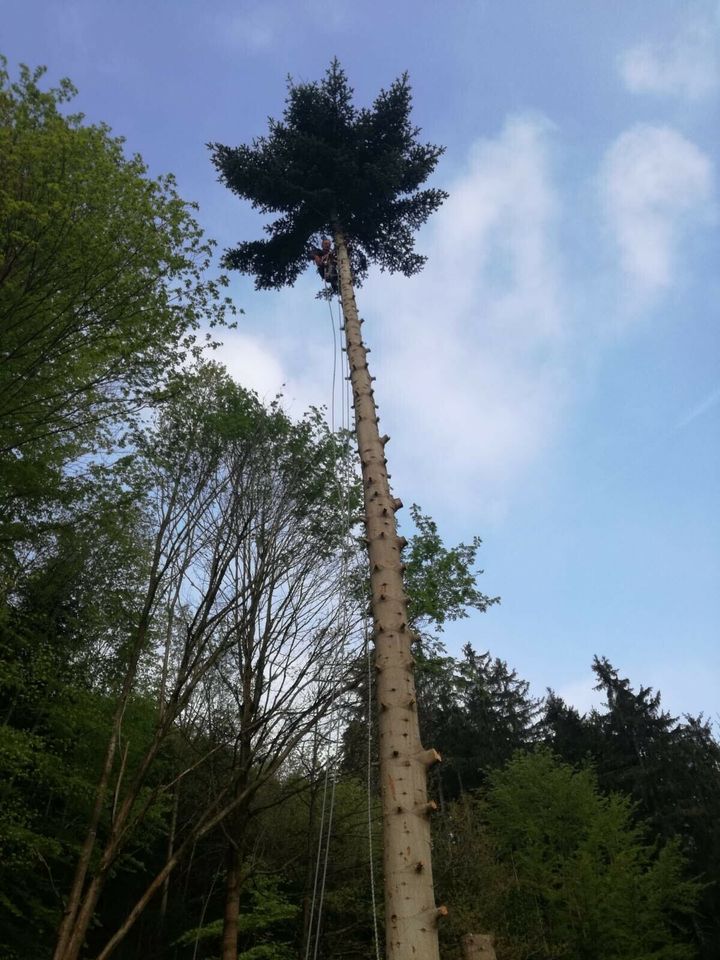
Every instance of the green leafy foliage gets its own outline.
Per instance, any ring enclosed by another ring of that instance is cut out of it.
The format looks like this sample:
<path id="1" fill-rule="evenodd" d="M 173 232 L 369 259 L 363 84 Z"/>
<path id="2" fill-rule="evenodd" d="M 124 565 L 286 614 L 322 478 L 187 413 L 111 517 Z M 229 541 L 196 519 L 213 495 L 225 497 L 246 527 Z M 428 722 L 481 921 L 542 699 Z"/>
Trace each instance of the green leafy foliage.
<path id="1" fill-rule="evenodd" d="M 638 814 L 662 841 L 677 840 L 695 873 L 705 881 L 700 903 L 700 918 L 694 918 L 691 927 L 704 957 L 713 959 L 720 932 L 720 748 L 707 720 L 688 716 L 679 721 L 662 709 L 660 693 L 644 686 L 637 690 L 604 658 L 595 658 L 593 668 L 598 679 L 598 687 L 606 696 L 606 707 L 583 717 L 552 694 L 548 697 L 545 712 L 546 738 L 553 748 L 573 763 L 589 757 L 595 765 L 600 786 L 607 792 L 620 791 L 634 800 Z"/>
<path id="2" fill-rule="evenodd" d="M 296 955 L 304 956 L 309 936 L 311 956 L 315 949 L 319 911 L 321 915 L 318 955 L 331 956 L 342 955 L 360 960 L 374 954 L 372 895 L 370 879 L 368 820 L 368 801 L 370 805 L 373 858 L 377 888 L 375 892 L 377 914 L 382 925 L 383 905 L 380 884 L 382 856 L 381 804 L 375 792 L 368 798 L 367 783 L 356 777 L 346 777 L 333 784 L 331 779 L 326 782 L 325 767 L 318 766 L 306 775 L 306 789 L 290 797 L 286 803 L 268 810 L 258 818 L 257 844 L 266 866 L 274 864 L 281 874 L 295 902 L 304 906 L 296 928 Z M 324 864 L 329 817 L 328 813 L 331 803 L 333 810 L 326 869 Z M 318 848 L 322 850 L 317 888 L 315 884 Z M 309 931 L 311 916 L 313 925 Z"/>
<path id="3" fill-rule="evenodd" d="M 405 555 L 405 583 L 408 595 L 408 612 L 413 626 L 421 631 L 425 624 L 441 631 L 447 621 L 453 621 L 467 617 L 470 608 L 484 612 L 491 606 L 500 602 L 498 597 L 488 597 L 477 588 L 477 578 L 484 571 L 474 569 L 478 550 L 482 541 L 475 536 L 469 544 L 461 543 L 452 548 L 446 548 L 439 534 L 437 524 L 427 515 L 423 514 L 417 503 L 410 507 L 410 515 L 415 529 Z"/>
<path id="4" fill-rule="evenodd" d="M 409 510 L 414 529 L 404 553 L 405 572 L 404 576 L 410 622 L 415 634 L 413 649 L 422 739 L 453 758 L 458 757 L 458 745 L 449 732 L 455 721 L 465 723 L 465 715 L 459 701 L 457 663 L 447 656 L 434 631 L 441 632 L 447 622 L 466 618 L 472 608 L 483 613 L 499 602 L 499 598 L 486 596 L 477 586 L 482 571 L 475 568 L 477 553 L 481 544 L 480 537 L 474 537 L 469 544 L 462 542 L 453 547 L 446 547 L 435 522 L 414 503 Z M 358 706 L 359 714 L 351 720 L 345 732 L 345 769 L 359 772 L 365 767 L 367 694 L 364 676 L 360 682 L 364 693 L 362 706 Z M 432 773 L 435 780 L 451 778 L 456 789 L 459 768 L 451 761 Z M 358 595 L 367 596 L 367 577 L 363 569 L 357 572 L 355 589 Z M 497 679 L 503 686 L 496 699 L 506 698 L 517 678 L 508 676 Z M 515 738 L 509 751 L 502 752 L 503 761 L 524 741 Z M 467 786 L 476 786 L 476 781 L 471 778 Z M 500 660 L 495 670 L 500 672 Z"/>
<path id="5" fill-rule="evenodd" d="M 246 885 L 242 899 L 238 923 L 239 942 L 243 945 L 238 954 L 238 960 L 290 960 L 294 955 L 291 939 L 294 921 L 299 911 L 298 905 L 290 900 L 283 890 L 281 881 L 277 875 L 256 873 Z M 200 942 L 213 944 L 218 942 L 223 933 L 223 920 L 219 919 L 182 933 L 175 945 L 182 947 L 193 947 Z"/>
<path id="6" fill-rule="evenodd" d="M 318 410 L 294 422 L 277 402 L 266 406 L 211 363 L 198 363 L 198 325 L 224 323 L 222 282 L 204 274 L 212 250 L 170 176 L 152 180 L 139 157 L 127 157 L 121 139 L 67 111 L 72 85 L 44 91 L 41 71 L 22 70 L 13 82 L 2 62 L 0 91 L 0 568 L 0 956 L 9 960 L 41 960 L 49 955 L 90 814 L 121 688 L 128 679 L 110 788 L 102 803 L 90 875 L 112 833 L 116 809 L 135 789 L 133 806 L 87 935 L 86 954 L 96 955 L 165 862 L 170 847 L 191 840 L 187 855 L 117 952 L 118 957 L 215 956 L 221 931 L 223 865 L 230 832 L 244 836 L 251 861 L 239 911 L 242 960 L 291 960 L 307 943 L 328 742 L 309 757 L 305 740 L 258 789 L 241 816 L 197 837 L 195 825 L 235 778 L 259 774 L 243 768 L 240 675 L 249 650 L 238 642 L 219 651 L 215 670 L 202 673 L 231 626 L 253 623 L 244 640 L 271 633 L 272 624 L 255 616 L 251 591 L 237 596 L 226 577 L 204 607 L 198 600 L 218 569 L 212 557 L 237 560 L 227 538 L 252 516 L 253 540 L 243 542 L 242 557 L 263 584 L 273 562 L 277 583 L 287 585 L 300 552 L 309 571 L 357 571 L 344 534 L 361 495 L 349 465 L 349 438 L 331 434 Z M 498 602 L 477 589 L 477 539 L 448 548 L 433 521 L 413 506 L 415 530 L 405 555 L 418 667 L 418 704 L 426 742 L 445 756 L 432 784 L 440 801 L 434 851 L 438 893 L 450 906 L 444 955 L 456 956 L 458 936 L 473 928 L 497 931 L 499 960 L 686 960 L 697 945 L 704 960 L 715 960 L 720 932 L 720 748 L 703 717 L 673 718 L 663 711 L 659 694 L 633 685 L 603 658 L 594 667 L 608 705 L 584 717 L 550 693 L 541 723 L 527 684 L 503 661 L 468 645 L 459 657 L 449 657 L 435 636 L 447 623 Z M 355 274 L 362 276 L 370 263 L 411 274 L 422 266 L 412 235 L 443 199 L 443 191 L 422 189 L 442 151 L 417 139 L 406 76 L 381 93 L 370 109 L 359 109 L 336 61 L 320 83 L 289 84 L 285 115 L 249 148 L 214 147 L 214 161 L 225 183 L 274 219 L 264 242 L 244 244 L 226 254 L 227 265 L 255 273 L 259 288 L 294 281 L 319 235 L 340 226 L 351 242 Z M 378 799 L 372 794 L 373 851 L 368 850 L 366 689 L 345 733 L 345 777 L 332 786 L 335 798 L 319 953 L 362 960 L 374 952 L 368 860 L 381 861 Z M 263 659 L 247 686 L 261 705 L 270 688 L 286 690 L 302 672 L 301 656 L 286 669 Z M 269 763 L 286 726 L 310 708 L 309 684 L 297 707 L 286 702 L 262 736 L 259 764 Z M 196 693 L 166 713 L 173 678 L 203 676 Z M 171 582 L 146 601 L 156 552 Z M 274 585 L 270 593 L 285 610 L 307 610 L 301 597 Z M 561 758 L 531 752 L 541 736 Z M 138 640 L 137 627 L 147 605 L 147 629 Z"/>
<path id="7" fill-rule="evenodd" d="M 455 806 L 445 829 L 438 866 L 441 885 L 456 904 L 450 931 L 457 935 L 469 929 L 495 930 L 500 958 L 571 958 L 579 960 L 680 960 L 694 956 L 693 948 L 676 928 L 677 920 L 694 914 L 700 884 L 687 878 L 685 860 L 673 842 L 657 851 L 643 826 L 634 822 L 630 801 L 618 795 L 603 796 L 590 769 L 576 770 L 543 751 L 516 756 L 505 769 L 494 774 L 485 798 L 466 797 Z"/>
<path id="8" fill-rule="evenodd" d="M 424 741 L 433 745 L 443 755 L 443 763 L 432 771 L 434 788 L 443 800 L 456 797 L 464 791 L 481 787 L 493 771 L 505 765 L 516 751 L 532 744 L 536 738 L 540 704 L 529 692 L 529 684 L 521 679 L 505 662 L 486 653 L 478 653 L 468 643 L 463 650 L 462 658 L 456 659 L 435 655 L 421 659 L 418 674 L 419 699 Z"/>
<path id="9" fill-rule="evenodd" d="M 262 213 L 280 215 L 266 226 L 267 240 L 245 242 L 225 253 L 225 266 L 255 275 L 257 289 L 277 288 L 292 283 L 306 266 L 310 247 L 319 245 L 320 235 L 341 229 L 348 241 L 356 280 L 365 276 L 370 262 L 409 275 L 421 269 L 425 258 L 414 252 L 414 233 L 443 202 L 447 194 L 436 188 L 419 189 L 434 170 L 443 148 L 419 142 L 419 129 L 410 122 L 411 92 L 407 73 L 379 94 L 371 108 L 358 109 L 353 103 L 351 87 L 338 61 L 334 60 L 320 82 L 290 83 L 282 121 L 270 120 L 268 135 L 236 148 L 211 143 L 213 161 L 223 182 L 238 196 L 248 200 Z"/>
<path id="10" fill-rule="evenodd" d="M 46 91 L 40 85 L 44 71 L 21 67 L 18 80 L 12 82 L 3 59 L 0 65 L 0 325 L 3 330 L 0 387 L 0 510 L 13 538 L 24 525 L 35 525 L 53 503 L 73 498 L 65 467 L 81 456 L 114 446 L 119 424 L 156 397 L 169 372 L 200 350 L 197 334 L 201 321 L 212 327 L 223 323 L 229 305 L 220 294 L 224 280 L 209 280 L 204 276 L 213 250 L 192 215 L 192 205 L 179 198 L 171 175 L 152 180 L 139 156 L 126 157 L 121 138 L 113 137 L 107 125 L 88 125 L 79 114 L 67 114 L 66 106 L 76 93 L 68 80 Z"/>

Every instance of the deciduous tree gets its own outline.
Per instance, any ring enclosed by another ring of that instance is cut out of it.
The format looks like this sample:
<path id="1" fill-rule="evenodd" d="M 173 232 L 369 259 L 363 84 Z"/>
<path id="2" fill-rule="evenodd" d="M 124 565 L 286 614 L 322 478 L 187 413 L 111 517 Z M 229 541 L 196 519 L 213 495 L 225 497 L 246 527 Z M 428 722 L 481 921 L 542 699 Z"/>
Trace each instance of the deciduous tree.
<path id="1" fill-rule="evenodd" d="M 66 467 L 83 456 L 113 446 L 119 431 L 133 413 L 158 399 L 170 373 L 199 349 L 198 333 L 201 322 L 211 327 L 223 322 L 227 305 L 222 295 L 222 278 L 213 281 L 207 274 L 212 248 L 193 216 L 193 205 L 179 197 L 172 175 L 151 178 L 140 156 L 127 156 L 124 145 L 105 125 L 93 125 L 67 109 L 76 91 L 67 79 L 51 90 L 40 86 L 44 70 L 21 67 L 18 80 L 11 80 L 4 60 L 0 62 L 0 409 L 0 543 L 19 540 L 22 529 L 40 525 L 57 499 L 66 502 L 74 493 Z"/>
<path id="2" fill-rule="evenodd" d="M 498 935 L 498 955 L 524 960 L 528 958 L 587 960 L 684 960 L 693 956 L 693 947 L 678 929 L 677 920 L 694 912 L 700 884 L 688 878 L 686 863 L 676 844 L 671 842 L 658 851 L 643 824 L 634 823 L 631 801 L 619 795 L 603 796 L 590 769 L 577 771 L 543 751 L 533 754 L 518 754 L 504 770 L 494 773 L 485 799 L 468 796 L 455 806 L 440 844 L 441 882 L 451 887 L 457 907 L 449 932 L 459 936 L 466 929 L 491 929 Z"/>
<path id="3" fill-rule="evenodd" d="M 204 836 L 250 800 L 260 783 L 273 774 L 335 696 L 332 652 L 337 646 L 338 551 L 343 546 L 345 503 L 337 488 L 343 449 L 315 415 L 293 425 L 277 405 L 269 410 L 212 366 L 180 375 L 174 401 L 166 406 L 159 422 L 135 440 L 148 482 L 146 524 L 151 556 L 137 616 L 114 652 L 119 665 L 111 730 L 91 815 L 67 901 L 56 948 L 56 960 L 76 960 L 98 903 L 116 862 L 157 797 L 167 793 L 182 771 L 146 790 L 163 745 L 183 728 L 192 731 L 202 706 L 205 711 L 204 729 L 213 731 L 231 718 L 227 711 L 207 714 L 207 684 L 216 671 L 235 709 L 235 722 L 225 724 L 226 736 L 209 740 L 238 756 L 232 776 L 222 778 L 154 880 L 100 955 L 109 956 L 196 837 Z M 125 711 L 137 688 L 153 690 L 158 705 L 147 747 L 131 766 L 117 759 L 121 750 Z M 213 762 L 215 750 L 198 757 L 198 763 Z"/>

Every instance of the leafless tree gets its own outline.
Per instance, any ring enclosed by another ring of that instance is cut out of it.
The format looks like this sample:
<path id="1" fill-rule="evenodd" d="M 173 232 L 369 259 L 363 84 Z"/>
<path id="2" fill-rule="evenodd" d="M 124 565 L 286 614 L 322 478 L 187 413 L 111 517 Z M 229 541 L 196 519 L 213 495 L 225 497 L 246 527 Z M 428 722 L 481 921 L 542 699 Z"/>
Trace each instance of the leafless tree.
<path id="1" fill-rule="evenodd" d="M 193 843 L 235 814 L 247 809 L 259 786 L 275 773 L 335 699 L 347 662 L 339 656 L 349 622 L 341 588 L 348 549 L 347 524 L 350 491 L 340 489 L 338 464 L 344 461 L 343 446 L 323 429 L 317 416 L 293 425 L 277 406 L 267 410 L 211 367 L 187 377 L 187 390 L 138 448 L 146 460 L 148 496 L 147 534 L 152 546 L 142 607 L 119 652 L 123 674 L 95 801 L 59 931 L 54 960 L 76 960 L 113 865 L 158 798 L 197 765 L 206 764 L 214 783 L 210 799 L 168 854 L 167 862 L 99 956 L 108 957 Z M 122 749 L 123 714 L 139 685 L 151 682 L 155 685 L 158 705 L 155 727 L 146 750 L 132 770 L 127 770 Z M 149 789 L 150 775 L 162 747 L 173 733 L 199 730 L 216 746 L 172 778 Z"/>

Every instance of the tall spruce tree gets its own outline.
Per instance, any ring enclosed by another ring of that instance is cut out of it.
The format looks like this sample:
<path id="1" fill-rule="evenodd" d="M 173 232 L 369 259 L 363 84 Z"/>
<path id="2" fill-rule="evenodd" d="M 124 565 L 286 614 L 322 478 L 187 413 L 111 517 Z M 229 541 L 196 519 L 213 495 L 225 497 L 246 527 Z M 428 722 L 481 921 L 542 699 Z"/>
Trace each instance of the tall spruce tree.
<path id="1" fill-rule="evenodd" d="M 384 859 L 387 957 L 405 960 L 438 960 L 437 918 L 444 910 L 435 906 L 431 864 L 427 770 L 438 758 L 436 751 L 423 749 L 418 727 L 407 602 L 403 584 L 401 553 L 404 543 L 398 536 L 394 514 L 402 503 L 391 494 L 378 418 L 353 287 L 372 264 L 410 276 L 422 268 L 425 259 L 414 250 L 414 233 L 440 205 L 447 195 L 440 189 L 420 189 L 437 164 L 443 148 L 419 142 L 419 129 L 411 123 L 411 90 L 405 74 L 380 93 L 371 108 L 358 109 L 353 103 L 353 92 L 337 59 L 333 61 L 321 82 L 289 84 L 283 120 L 269 122 L 269 133 L 248 145 L 235 147 L 212 144 L 213 162 L 226 186 L 262 213 L 276 217 L 265 228 L 268 239 L 245 242 L 225 253 L 224 265 L 254 275 L 257 289 L 275 289 L 293 283 L 307 265 L 310 251 L 325 233 L 334 237 L 355 413 L 357 443 L 362 469 L 375 638 L 384 837 Z"/>
<path id="2" fill-rule="evenodd" d="M 501 659 L 492 657 L 490 652 L 480 653 L 467 643 L 461 659 L 450 661 L 447 677 L 444 684 L 433 676 L 432 668 L 420 681 L 421 692 L 430 703 L 428 710 L 423 713 L 424 722 L 433 733 L 433 739 L 445 760 L 436 780 L 442 802 L 454 799 L 466 791 L 473 791 L 485 785 L 492 771 L 503 767 L 516 751 L 530 748 L 537 739 L 537 723 L 540 712 L 540 702 L 529 695 L 529 683 L 523 680 Z"/>

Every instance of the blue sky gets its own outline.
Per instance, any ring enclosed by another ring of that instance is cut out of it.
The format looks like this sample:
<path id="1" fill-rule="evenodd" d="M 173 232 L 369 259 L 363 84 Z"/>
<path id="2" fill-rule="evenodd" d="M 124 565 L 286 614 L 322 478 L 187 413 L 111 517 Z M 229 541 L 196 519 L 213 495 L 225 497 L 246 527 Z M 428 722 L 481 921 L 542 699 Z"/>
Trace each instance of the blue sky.
<path id="1" fill-rule="evenodd" d="M 395 493 L 433 514 L 447 541 L 482 536 L 483 589 L 502 596 L 502 605 L 446 630 L 445 640 L 453 653 L 467 640 L 509 661 L 539 694 L 549 685 L 583 709 L 592 702 L 592 654 L 606 655 L 631 681 L 659 688 L 670 710 L 717 715 L 720 672 L 720 306 L 717 161 L 720 136 L 720 9 L 716 2 L 686 0 L 446 2 L 209 2 L 2 1 L 2 50 L 12 64 L 48 65 L 50 81 L 69 75 L 80 89 L 78 105 L 92 121 L 107 121 L 156 172 L 174 172 L 183 196 L 200 202 L 200 221 L 222 247 L 257 236 L 259 219 L 215 181 L 205 142 L 247 143 L 282 111 L 286 79 L 315 80 L 337 54 L 363 104 L 406 69 L 412 78 L 416 120 L 427 139 L 447 146 L 435 178 L 452 196 L 421 234 L 418 245 L 430 258 L 423 275 L 408 279 L 373 274 L 358 295 L 372 356 Z M 222 359 L 241 381 L 269 397 L 283 384 L 290 409 L 331 402 L 332 337 L 326 305 L 314 299 L 317 281 L 309 271 L 291 291 L 257 294 L 248 278 L 233 277 L 232 295 L 245 314 L 222 350 Z"/>

